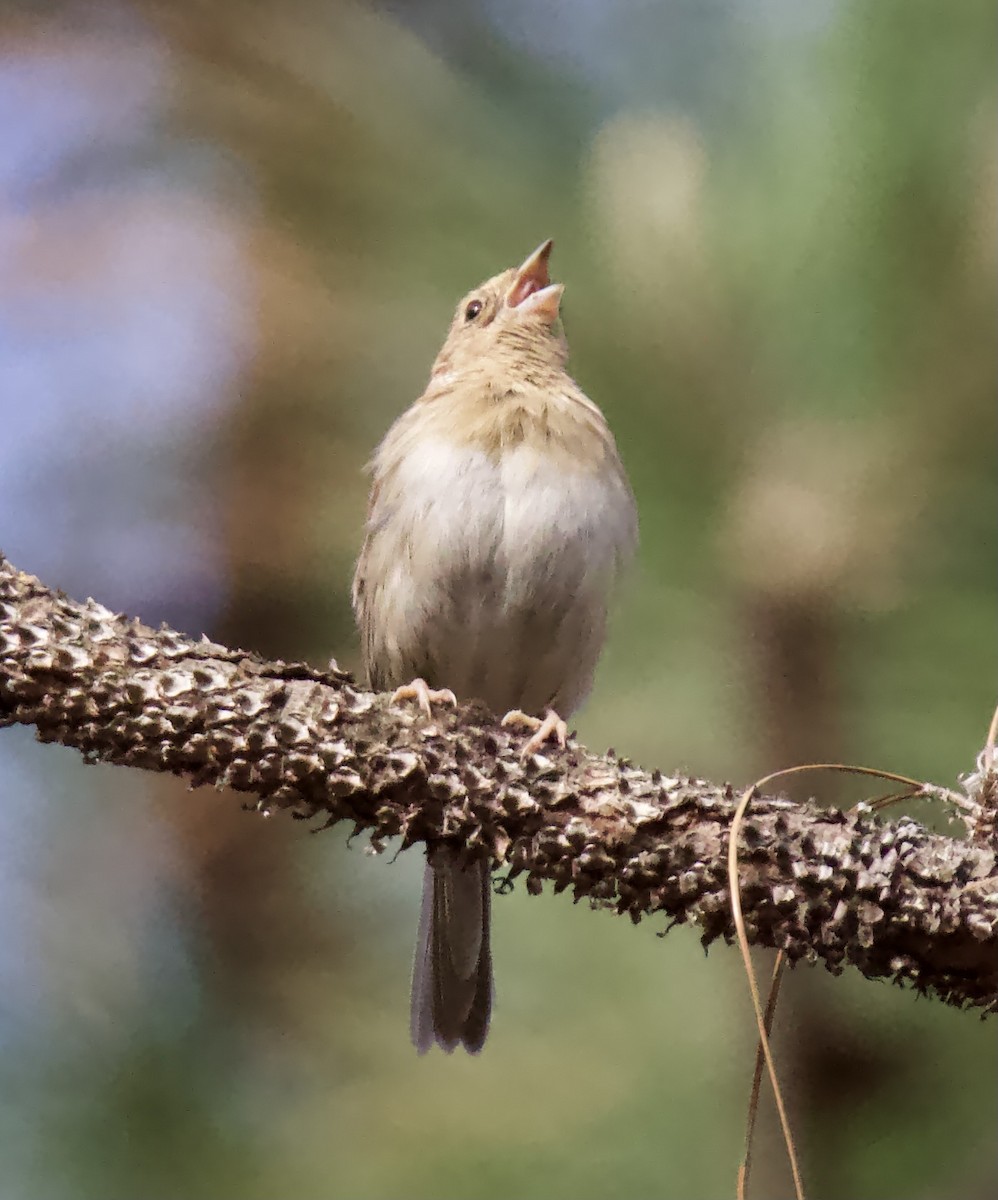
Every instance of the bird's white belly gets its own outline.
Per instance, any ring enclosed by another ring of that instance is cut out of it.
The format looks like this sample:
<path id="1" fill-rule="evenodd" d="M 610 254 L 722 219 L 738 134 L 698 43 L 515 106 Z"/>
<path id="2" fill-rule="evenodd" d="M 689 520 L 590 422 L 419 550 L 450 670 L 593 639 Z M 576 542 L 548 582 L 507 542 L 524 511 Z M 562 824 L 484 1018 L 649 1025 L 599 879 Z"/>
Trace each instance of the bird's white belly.
<path id="1" fill-rule="evenodd" d="M 395 557 L 384 576 L 382 601 L 396 618 L 388 626 L 405 633 L 398 640 L 399 664 L 390 672 L 400 678 L 422 673 L 433 685 L 451 687 L 459 696 L 480 698 L 496 711 L 517 707 L 536 712 L 551 704 L 567 715 L 587 693 L 603 636 L 607 592 L 630 535 L 629 497 L 616 478 L 579 469 L 528 444 L 504 450 L 500 456 L 440 439 L 428 439 L 401 464 L 388 503 L 402 507 L 382 528 L 405 529 L 405 545 L 383 548 Z"/>

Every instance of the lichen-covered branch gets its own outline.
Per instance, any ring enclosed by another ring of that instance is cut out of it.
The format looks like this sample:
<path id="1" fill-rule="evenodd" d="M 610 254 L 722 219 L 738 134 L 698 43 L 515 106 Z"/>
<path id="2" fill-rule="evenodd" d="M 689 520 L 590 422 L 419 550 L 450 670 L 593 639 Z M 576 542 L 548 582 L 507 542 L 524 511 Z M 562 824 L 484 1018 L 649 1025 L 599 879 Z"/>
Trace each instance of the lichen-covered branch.
<path id="1" fill-rule="evenodd" d="M 21 572 L 0 556 L 0 725 L 34 725 L 40 740 L 77 748 L 87 759 L 175 773 L 198 785 L 225 786 L 254 798 L 254 807 L 369 831 L 375 843 L 399 835 L 405 844 L 445 841 L 473 855 L 487 855 L 510 877 L 523 875 L 532 893 L 546 881 L 638 919 L 651 914 L 700 925 L 705 943 L 733 936 L 724 856 L 736 798 L 730 786 L 643 770 L 616 756 L 595 757 L 577 745 L 521 761 L 522 738 L 505 730 L 481 707 L 470 703 L 426 721 L 415 709 L 363 690 L 332 662 L 324 671 L 299 663 L 274 662 L 111 613 L 93 600 L 79 604 Z M 884 824 L 871 817 L 762 795 L 753 802 L 740 840 L 742 903 L 750 942 L 784 949 L 792 960 L 822 960 L 834 973 L 851 964 L 868 976 L 907 981 L 954 1004 L 998 1010 L 998 855 L 990 839 L 966 841 L 935 835 L 908 818 Z"/>

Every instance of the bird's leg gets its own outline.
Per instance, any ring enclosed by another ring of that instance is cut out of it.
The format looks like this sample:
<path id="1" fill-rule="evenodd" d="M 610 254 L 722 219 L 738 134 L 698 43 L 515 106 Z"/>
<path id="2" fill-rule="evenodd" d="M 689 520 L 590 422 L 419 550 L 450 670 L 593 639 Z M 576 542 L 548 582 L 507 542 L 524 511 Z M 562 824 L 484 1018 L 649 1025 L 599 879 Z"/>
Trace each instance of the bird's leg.
<path id="1" fill-rule="evenodd" d="M 390 704 L 395 704 L 405 700 L 416 700 L 420 709 L 428 718 L 432 718 L 432 703 L 445 703 L 453 707 L 457 704 L 455 695 L 450 689 L 431 689 L 422 678 L 416 678 L 411 683 L 401 686 L 395 690 L 390 699 Z"/>
<path id="2" fill-rule="evenodd" d="M 548 740 L 553 736 L 561 748 L 566 745 L 568 730 L 566 723 L 553 709 L 547 708 L 543 719 L 535 717 L 518 710 L 512 710 L 503 717 L 501 723 L 505 727 L 518 727 L 534 731 L 521 752 L 521 757 L 526 757 L 535 752 Z"/>

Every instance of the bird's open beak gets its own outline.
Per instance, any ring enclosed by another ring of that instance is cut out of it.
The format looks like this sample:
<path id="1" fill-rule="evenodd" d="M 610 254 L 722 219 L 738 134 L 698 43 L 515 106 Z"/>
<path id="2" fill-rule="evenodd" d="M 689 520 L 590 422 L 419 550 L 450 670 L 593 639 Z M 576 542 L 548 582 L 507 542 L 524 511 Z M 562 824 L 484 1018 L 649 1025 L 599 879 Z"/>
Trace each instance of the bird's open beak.
<path id="1" fill-rule="evenodd" d="M 564 290 L 563 284 L 551 284 L 548 269 L 548 262 L 554 242 L 549 238 L 537 248 L 517 270 L 515 278 L 507 294 L 507 303 L 512 307 L 521 307 L 524 312 L 535 313 L 549 323 L 553 323 L 559 316 L 560 301 Z"/>

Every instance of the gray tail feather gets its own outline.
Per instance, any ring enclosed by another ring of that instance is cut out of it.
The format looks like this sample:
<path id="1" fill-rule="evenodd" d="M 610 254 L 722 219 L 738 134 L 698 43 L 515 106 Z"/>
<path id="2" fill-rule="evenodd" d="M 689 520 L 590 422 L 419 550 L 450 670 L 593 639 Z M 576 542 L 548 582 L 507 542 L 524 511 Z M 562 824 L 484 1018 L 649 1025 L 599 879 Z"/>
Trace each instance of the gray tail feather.
<path id="1" fill-rule="evenodd" d="M 436 1042 L 449 1054 L 461 1043 L 472 1054 L 481 1050 L 487 1034 L 493 998 L 493 985 L 490 939 L 491 884 L 488 863 L 472 863 L 461 867 L 450 854 L 436 850 L 424 873 L 422 903 L 413 968 L 410 1021 L 410 1036 L 419 1053 L 424 1053 Z"/>

